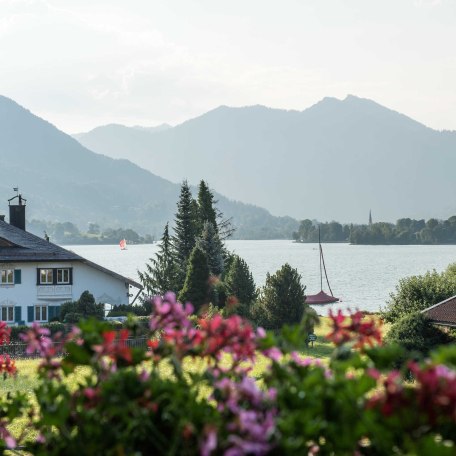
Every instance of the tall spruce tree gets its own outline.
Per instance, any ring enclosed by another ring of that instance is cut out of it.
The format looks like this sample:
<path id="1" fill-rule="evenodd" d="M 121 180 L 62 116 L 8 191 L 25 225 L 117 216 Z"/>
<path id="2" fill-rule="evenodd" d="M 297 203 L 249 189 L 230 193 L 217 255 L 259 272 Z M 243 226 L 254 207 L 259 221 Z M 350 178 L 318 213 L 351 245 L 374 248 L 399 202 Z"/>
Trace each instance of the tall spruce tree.
<path id="1" fill-rule="evenodd" d="M 213 193 L 205 181 L 201 180 L 199 185 L 197 203 L 198 208 L 197 225 L 197 233 L 199 234 L 202 232 L 205 222 L 209 222 L 213 224 L 221 240 L 227 240 L 233 233 L 235 231 L 231 223 L 231 218 L 227 219 L 223 219 L 223 213 L 219 211 L 216 207 L 217 202 L 214 197 Z"/>
<path id="2" fill-rule="evenodd" d="M 209 303 L 209 296 L 210 290 L 209 277 L 210 273 L 206 253 L 196 246 L 193 250 L 190 257 L 184 285 L 178 297 L 181 302 L 191 302 L 193 305 L 196 313 L 200 310 L 202 306 Z"/>
<path id="3" fill-rule="evenodd" d="M 265 286 L 262 288 L 258 303 L 255 307 L 255 320 L 267 329 L 278 329 L 287 324 L 293 324 L 300 323 L 303 317 L 306 308 L 305 299 L 305 287 L 301 283 L 301 277 L 297 270 L 293 268 L 287 263 L 273 275 L 267 274 Z"/>
<path id="4" fill-rule="evenodd" d="M 202 232 L 196 243 L 199 248 L 204 251 L 207 256 L 210 273 L 216 276 L 220 276 L 224 270 L 224 252 L 222 242 L 221 242 L 215 227 L 210 221 L 205 221 L 204 223 Z"/>
<path id="5" fill-rule="evenodd" d="M 178 271 L 178 290 L 182 288 L 185 278 L 188 262 L 190 256 L 196 241 L 196 229 L 195 212 L 196 208 L 187 180 L 182 183 L 179 200 L 177 204 L 177 211 L 175 218 L 174 234 L 172 238 L 173 248 Z"/>
<path id="6" fill-rule="evenodd" d="M 155 258 L 150 258 L 150 263 L 146 264 L 146 271 L 142 272 L 138 271 L 139 278 L 144 288 L 143 292 L 143 296 L 162 295 L 168 291 L 173 291 L 177 292 L 178 280 L 178 271 L 169 234 L 168 222 L 165 227 L 158 252 Z"/>
<path id="7" fill-rule="evenodd" d="M 201 233 L 204 228 L 204 224 L 207 222 L 211 223 L 217 231 L 217 213 L 214 206 L 216 202 L 212 193 L 207 184 L 204 180 L 201 180 L 199 186 L 197 202 L 198 202 L 198 224 Z"/>

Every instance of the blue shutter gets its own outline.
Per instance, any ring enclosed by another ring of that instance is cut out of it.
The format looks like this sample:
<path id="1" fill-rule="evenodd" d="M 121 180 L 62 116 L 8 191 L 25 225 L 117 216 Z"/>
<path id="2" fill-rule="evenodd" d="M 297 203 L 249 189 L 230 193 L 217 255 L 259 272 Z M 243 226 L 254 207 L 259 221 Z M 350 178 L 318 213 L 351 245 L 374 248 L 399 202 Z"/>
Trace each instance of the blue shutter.
<path id="1" fill-rule="evenodd" d="M 55 305 L 49 305 L 48 308 L 48 321 L 50 322 L 53 318 L 58 317 L 59 317 L 60 310 L 60 306 Z"/>
<path id="2" fill-rule="evenodd" d="M 19 269 L 15 269 L 14 272 L 14 283 L 17 284 L 21 284 L 21 270 Z"/>
<path id="3" fill-rule="evenodd" d="M 37 286 L 40 285 L 40 268 L 37 268 Z"/>
<path id="4" fill-rule="evenodd" d="M 27 306 L 27 315 L 28 317 L 27 321 L 29 322 L 33 322 L 34 320 L 34 306 Z"/>
<path id="5" fill-rule="evenodd" d="M 22 312 L 21 314 L 22 307 L 20 306 L 15 306 L 15 319 L 14 317 L 15 322 L 19 323 L 22 319 Z"/>
<path id="6" fill-rule="evenodd" d="M 73 283 L 73 268 L 69 268 L 69 284 L 72 285 Z"/>

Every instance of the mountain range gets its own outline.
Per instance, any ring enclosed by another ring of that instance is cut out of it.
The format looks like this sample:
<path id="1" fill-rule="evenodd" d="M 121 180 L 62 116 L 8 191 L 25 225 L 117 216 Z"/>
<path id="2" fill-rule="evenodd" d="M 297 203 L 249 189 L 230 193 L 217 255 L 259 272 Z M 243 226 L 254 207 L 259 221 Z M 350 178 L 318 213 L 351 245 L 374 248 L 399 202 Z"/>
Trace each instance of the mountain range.
<path id="1" fill-rule="evenodd" d="M 115 159 L 93 152 L 46 121 L 34 115 L 10 99 L 0 96 L 0 213 L 7 212 L 7 199 L 13 195 L 12 188 L 18 186 L 27 200 L 27 218 L 61 222 L 70 221 L 85 229 L 90 221 L 106 228 L 132 228 L 144 234 L 151 234 L 159 237 L 166 222 L 173 220 L 181 184 L 171 182 L 124 159 Z M 299 222 L 289 217 L 275 217 L 262 208 L 230 200 L 216 192 L 219 209 L 228 217 L 232 217 L 237 236 L 243 238 L 270 238 L 291 237 L 291 232 L 297 228 Z M 136 127 L 131 130 L 147 134 L 158 134 L 167 130 L 166 125 L 154 130 L 149 130 Z"/>
<path id="2" fill-rule="evenodd" d="M 171 181 L 178 182 L 185 178 L 195 184 L 202 178 L 227 197 L 262 206 L 276 215 L 289 215 L 301 219 L 337 220 L 341 222 L 366 222 L 370 208 L 375 221 L 394 221 L 401 217 L 424 218 L 445 218 L 456 213 L 456 177 L 456 131 L 435 131 L 406 116 L 371 101 L 350 95 L 343 100 L 328 97 L 304 111 L 288 111 L 257 106 L 234 108 L 223 106 L 174 127 L 150 130 L 116 125 L 105 126 L 75 136 L 80 143 L 94 151 L 115 158 L 126 158 Z"/>

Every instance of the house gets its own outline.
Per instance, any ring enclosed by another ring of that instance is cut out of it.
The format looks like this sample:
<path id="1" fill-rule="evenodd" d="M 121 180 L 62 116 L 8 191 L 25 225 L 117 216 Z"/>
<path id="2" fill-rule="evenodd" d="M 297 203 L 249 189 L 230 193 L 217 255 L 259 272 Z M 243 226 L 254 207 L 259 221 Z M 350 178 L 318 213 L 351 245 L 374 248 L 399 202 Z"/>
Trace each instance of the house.
<path id="1" fill-rule="evenodd" d="M 9 200 L 10 223 L 5 222 L 4 216 L 0 216 L 0 316 L 2 321 L 6 321 L 10 324 L 30 324 L 34 322 L 47 322 L 58 315 L 61 303 L 77 300 L 84 291 L 88 290 L 94 295 L 96 302 L 115 304 L 129 304 L 131 293 L 130 288 L 138 289 L 134 301 L 143 287 L 136 282 L 90 261 L 72 252 L 30 233 L 25 230 L 25 199 L 19 194 Z"/>
<path id="2" fill-rule="evenodd" d="M 451 327 L 456 327 L 456 295 L 447 299 L 425 309 L 421 312 L 433 323 L 440 326 Z"/>

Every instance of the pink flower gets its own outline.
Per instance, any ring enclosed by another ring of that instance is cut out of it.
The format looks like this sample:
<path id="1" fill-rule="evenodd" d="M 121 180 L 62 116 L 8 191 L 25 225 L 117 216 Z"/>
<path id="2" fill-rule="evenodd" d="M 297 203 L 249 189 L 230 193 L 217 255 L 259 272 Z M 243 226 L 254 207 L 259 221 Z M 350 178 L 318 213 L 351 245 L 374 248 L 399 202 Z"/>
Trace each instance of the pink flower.
<path id="1" fill-rule="evenodd" d="M 40 325 L 34 322 L 29 330 L 24 333 L 20 334 L 21 339 L 27 344 L 26 353 L 31 354 L 38 352 L 42 357 L 51 356 L 55 356 L 55 350 L 53 346 L 53 340 L 49 337 L 50 333 L 49 329 L 40 327 Z"/>
<path id="2" fill-rule="evenodd" d="M 276 347 L 272 347 L 268 349 L 267 349 L 262 352 L 264 356 L 268 357 L 269 358 L 273 361 L 278 362 L 280 361 L 283 355 L 281 351 Z"/>
<path id="3" fill-rule="evenodd" d="M 200 448 L 200 455 L 203 456 L 210 456 L 213 451 L 217 448 L 217 434 L 214 427 L 209 427 L 205 430 L 202 444 Z"/>

